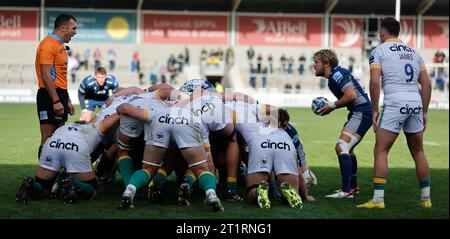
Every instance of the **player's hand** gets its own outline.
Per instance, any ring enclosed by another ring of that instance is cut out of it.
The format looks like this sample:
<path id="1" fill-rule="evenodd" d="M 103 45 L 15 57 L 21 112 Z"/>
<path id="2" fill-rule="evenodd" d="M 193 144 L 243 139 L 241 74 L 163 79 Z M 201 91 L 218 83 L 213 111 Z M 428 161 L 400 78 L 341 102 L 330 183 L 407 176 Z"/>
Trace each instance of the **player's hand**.
<path id="1" fill-rule="evenodd" d="M 319 110 L 319 115 L 323 116 L 328 114 L 332 112 L 335 109 L 333 108 L 328 104 L 325 104 L 324 108 L 323 106 L 321 110 Z"/>
<path id="2" fill-rule="evenodd" d="M 61 102 L 56 102 L 58 103 L 53 104 L 53 108 L 54 112 L 57 116 L 62 116 L 64 113 L 64 107 Z"/>
<path id="3" fill-rule="evenodd" d="M 427 113 L 423 113 L 423 123 L 424 127 L 423 130 L 424 132 L 427 126 Z"/>
<path id="4" fill-rule="evenodd" d="M 73 104 L 69 102 L 68 105 L 68 112 L 70 115 L 74 115 L 75 114 L 75 110 Z"/>
<path id="5" fill-rule="evenodd" d="M 105 102 L 106 107 L 108 107 L 112 102 L 115 98 L 113 95 L 109 97 Z"/>
<path id="6" fill-rule="evenodd" d="M 375 134 L 377 129 L 377 125 L 379 114 L 379 113 L 380 112 L 376 111 L 371 112 L 373 113 L 372 125 L 374 132 Z"/>

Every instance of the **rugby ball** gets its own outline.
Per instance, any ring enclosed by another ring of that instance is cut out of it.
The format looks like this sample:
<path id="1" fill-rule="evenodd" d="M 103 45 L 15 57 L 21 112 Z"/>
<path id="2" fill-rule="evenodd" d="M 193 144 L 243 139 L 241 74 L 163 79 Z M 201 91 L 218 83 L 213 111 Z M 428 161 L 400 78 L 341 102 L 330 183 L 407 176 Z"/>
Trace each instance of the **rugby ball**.
<path id="1" fill-rule="evenodd" d="M 314 99 L 313 99 L 311 104 L 311 108 L 313 112 L 317 115 L 319 115 L 319 113 L 318 113 L 329 101 L 324 97 L 318 97 Z"/>

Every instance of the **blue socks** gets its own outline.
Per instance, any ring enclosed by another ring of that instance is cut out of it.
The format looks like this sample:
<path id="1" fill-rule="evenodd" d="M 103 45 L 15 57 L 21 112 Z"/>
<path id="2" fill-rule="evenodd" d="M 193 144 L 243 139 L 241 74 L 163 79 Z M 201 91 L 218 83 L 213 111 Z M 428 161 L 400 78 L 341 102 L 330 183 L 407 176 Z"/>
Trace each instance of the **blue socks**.
<path id="1" fill-rule="evenodd" d="M 339 161 L 341 174 L 342 178 L 342 191 L 346 192 L 350 192 L 351 190 L 351 185 L 352 165 L 352 161 L 349 154 L 340 154 L 338 157 Z"/>

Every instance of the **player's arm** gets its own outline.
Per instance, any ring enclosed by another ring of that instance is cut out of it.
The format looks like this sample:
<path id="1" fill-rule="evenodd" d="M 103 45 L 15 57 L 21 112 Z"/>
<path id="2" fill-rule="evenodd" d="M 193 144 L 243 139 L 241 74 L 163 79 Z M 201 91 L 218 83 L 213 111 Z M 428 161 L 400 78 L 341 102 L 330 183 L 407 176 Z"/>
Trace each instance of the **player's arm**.
<path id="1" fill-rule="evenodd" d="M 139 94 L 144 92 L 144 90 L 138 87 L 129 87 L 125 88 L 118 88 L 116 92 L 111 95 L 105 102 L 105 105 L 108 106 L 111 104 L 114 99 L 121 96 L 125 96 L 135 94 Z"/>
<path id="2" fill-rule="evenodd" d="M 61 116 L 64 112 L 64 107 L 60 101 L 59 97 L 56 91 L 55 85 L 52 79 L 51 72 L 53 65 L 49 64 L 40 64 L 41 75 L 46 89 L 53 103 L 53 108 L 56 114 Z"/>
<path id="3" fill-rule="evenodd" d="M 357 96 L 356 91 L 353 85 L 349 85 L 344 91 L 344 95 L 341 98 L 334 102 L 329 102 L 328 106 L 329 105 L 334 109 L 341 108 L 346 106 L 350 104 L 356 100 Z"/>
<path id="4" fill-rule="evenodd" d="M 379 113 L 379 106 L 380 90 L 380 86 L 381 68 L 373 68 L 371 69 L 370 70 L 370 79 L 369 88 L 372 106 L 373 118 L 372 124 L 375 132 L 377 128 L 377 124 Z"/>
<path id="5" fill-rule="evenodd" d="M 327 102 L 324 107 L 320 110 L 319 109 L 319 113 L 321 116 L 326 115 L 330 113 L 334 110 L 338 108 L 344 107 L 354 102 L 357 97 L 357 94 L 354 86 L 352 82 L 351 75 L 345 75 L 337 84 L 343 94 L 337 101 L 331 102 Z"/>
<path id="6" fill-rule="evenodd" d="M 126 115 L 137 119 L 146 122 L 148 119 L 148 111 L 143 109 L 138 108 L 130 104 L 126 103 L 124 103 L 117 107 L 117 113 L 121 115 Z"/>
<path id="7" fill-rule="evenodd" d="M 120 115 L 116 113 L 113 114 L 107 117 L 100 121 L 99 126 L 100 133 L 103 135 L 107 133 L 110 130 L 116 128 L 119 124 L 120 120 Z"/>
<path id="8" fill-rule="evenodd" d="M 426 68 L 423 66 L 421 69 L 418 81 L 421 86 L 421 93 L 423 108 L 423 117 L 424 131 L 427 125 L 427 114 L 431 96 L 431 91 L 432 91 L 430 82 Z"/>
<path id="9" fill-rule="evenodd" d="M 144 90 L 138 87 L 136 87 L 132 86 L 134 87 L 121 88 L 116 91 L 111 97 L 115 97 L 124 96 L 135 94 L 139 94 L 144 92 Z"/>
<path id="10" fill-rule="evenodd" d="M 150 92 L 151 92 L 155 91 L 159 89 L 170 88 L 174 89 L 173 86 L 172 86 L 168 84 L 164 83 L 162 84 L 158 84 L 148 87 L 147 91 Z"/>
<path id="11" fill-rule="evenodd" d="M 86 108 L 85 107 L 85 98 L 86 90 L 87 90 L 85 86 L 85 81 L 83 80 L 78 89 L 78 97 L 81 108 L 82 109 Z"/>
<path id="12" fill-rule="evenodd" d="M 376 132 L 379 113 L 379 107 L 380 89 L 381 67 L 381 50 L 378 50 L 378 48 L 375 48 L 371 53 L 369 57 L 370 71 L 370 76 L 369 89 L 371 100 L 373 116 L 372 123 L 373 128 L 374 132 Z"/>
<path id="13" fill-rule="evenodd" d="M 115 76 L 110 75 L 110 78 L 111 76 L 113 83 L 111 84 L 113 84 L 112 88 L 112 92 L 114 93 L 118 91 L 118 90 L 123 88 L 119 87 L 119 83 L 117 79 L 118 78 L 113 77 Z"/>

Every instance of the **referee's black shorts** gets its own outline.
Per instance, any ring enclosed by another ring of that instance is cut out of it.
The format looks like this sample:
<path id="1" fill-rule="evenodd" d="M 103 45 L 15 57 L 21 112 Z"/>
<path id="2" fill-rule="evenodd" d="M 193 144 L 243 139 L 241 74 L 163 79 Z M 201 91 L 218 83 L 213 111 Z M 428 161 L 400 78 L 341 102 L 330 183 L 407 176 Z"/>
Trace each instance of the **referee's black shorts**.
<path id="1" fill-rule="evenodd" d="M 57 116 L 53 109 L 53 102 L 45 88 L 39 88 L 36 98 L 37 106 L 37 113 L 39 118 L 40 124 L 48 124 L 59 125 L 66 122 L 68 118 L 68 104 L 69 96 L 67 90 L 63 89 L 56 88 L 57 93 L 60 101 L 64 107 L 64 112 L 62 116 Z"/>

